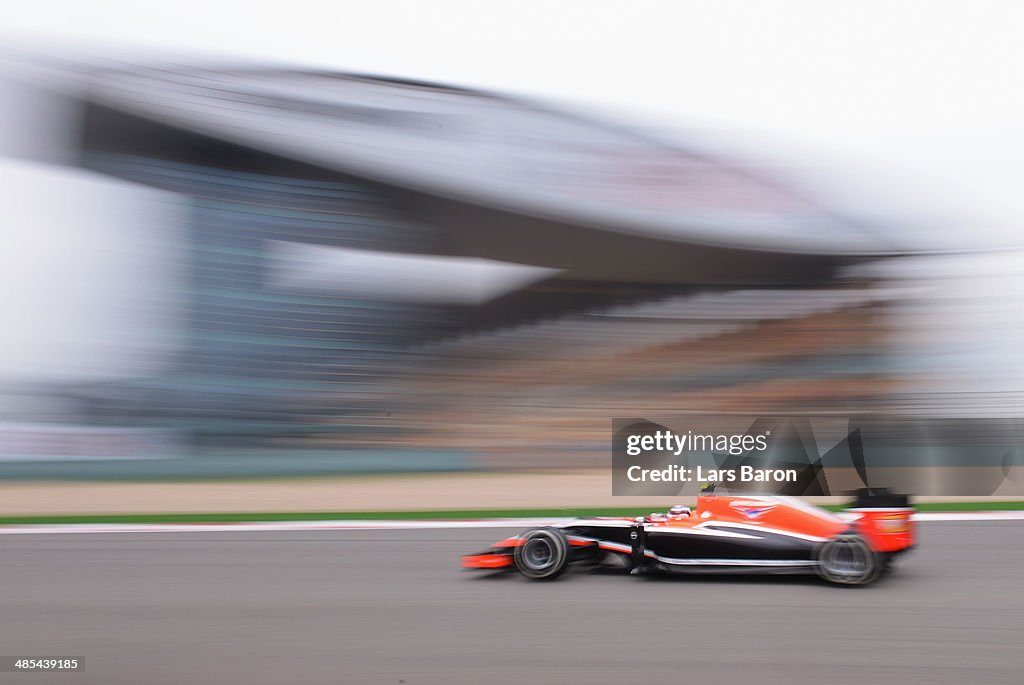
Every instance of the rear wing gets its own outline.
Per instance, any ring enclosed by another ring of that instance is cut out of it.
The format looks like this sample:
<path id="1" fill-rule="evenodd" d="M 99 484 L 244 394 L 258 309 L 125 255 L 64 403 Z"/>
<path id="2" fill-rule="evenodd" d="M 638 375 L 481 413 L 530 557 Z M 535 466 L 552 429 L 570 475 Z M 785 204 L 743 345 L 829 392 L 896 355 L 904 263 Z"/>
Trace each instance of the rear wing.
<path id="1" fill-rule="evenodd" d="M 886 488 L 875 488 L 873 489 L 863 488 L 853 492 L 855 499 L 851 508 L 855 509 L 878 508 L 911 508 L 910 495 L 893 493 Z"/>
<path id="2" fill-rule="evenodd" d="M 896 552 L 906 550 L 915 544 L 915 531 L 912 516 L 914 511 L 908 495 L 892 493 L 885 489 L 862 489 L 854 492 L 855 499 L 848 511 L 856 515 L 855 526 L 860 534 L 865 537 L 876 552 Z"/>

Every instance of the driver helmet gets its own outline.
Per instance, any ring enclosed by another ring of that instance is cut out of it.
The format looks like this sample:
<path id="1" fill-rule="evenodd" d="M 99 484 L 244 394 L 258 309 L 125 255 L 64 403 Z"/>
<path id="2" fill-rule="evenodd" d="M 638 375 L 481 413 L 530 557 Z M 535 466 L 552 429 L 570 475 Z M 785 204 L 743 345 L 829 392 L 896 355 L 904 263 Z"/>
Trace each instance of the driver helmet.
<path id="1" fill-rule="evenodd" d="M 671 518 L 685 518 L 691 516 L 691 511 L 690 507 L 681 505 L 675 505 L 670 508 L 667 515 Z"/>

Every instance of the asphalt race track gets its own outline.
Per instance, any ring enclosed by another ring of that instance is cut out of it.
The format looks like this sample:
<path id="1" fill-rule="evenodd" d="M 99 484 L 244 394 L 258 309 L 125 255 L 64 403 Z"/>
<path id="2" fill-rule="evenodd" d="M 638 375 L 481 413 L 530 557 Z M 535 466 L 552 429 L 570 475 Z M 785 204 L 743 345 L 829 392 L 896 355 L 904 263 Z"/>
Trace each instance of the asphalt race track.
<path id="1" fill-rule="evenodd" d="M 459 554 L 477 551 L 506 533 L 498 529 L 14 535 L 0 537 L 0 649 L 3 655 L 71 655 L 85 657 L 84 673 L 0 674 L 0 683 L 175 685 L 184 683 L 307 684 L 385 683 L 389 685 L 511 683 L 523 684 L 596 683 L 831 683 L 1019 684 L 1024 681 L 1024 522 L 958 522 L 921 524 L 919 549 L 902 559 L 894 574 L 867 588 L 834 588 L 809 577 L 665 579 L 574 573 L 554 583 L 532 583 L 515 576 L 480 576 L 458 570 Z"/>

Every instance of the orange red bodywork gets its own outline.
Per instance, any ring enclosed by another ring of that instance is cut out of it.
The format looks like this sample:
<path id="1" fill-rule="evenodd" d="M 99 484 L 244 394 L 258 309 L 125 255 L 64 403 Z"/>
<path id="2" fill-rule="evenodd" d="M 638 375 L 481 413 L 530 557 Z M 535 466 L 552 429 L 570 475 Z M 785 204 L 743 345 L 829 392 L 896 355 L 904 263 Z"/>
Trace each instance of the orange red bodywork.
<path id="1" fill-rule="evenodd" d="M 873 550 L 877 552 L 888 553 L 903 550 L 913 546 L 916 542 L 914 524 L 912 520 L 913 508 L 893 507 L 891 508 L 877 508 L 849 509 L 849 513 L 857 516 L 855 524 L 859 533 L 867 539 Z"/>

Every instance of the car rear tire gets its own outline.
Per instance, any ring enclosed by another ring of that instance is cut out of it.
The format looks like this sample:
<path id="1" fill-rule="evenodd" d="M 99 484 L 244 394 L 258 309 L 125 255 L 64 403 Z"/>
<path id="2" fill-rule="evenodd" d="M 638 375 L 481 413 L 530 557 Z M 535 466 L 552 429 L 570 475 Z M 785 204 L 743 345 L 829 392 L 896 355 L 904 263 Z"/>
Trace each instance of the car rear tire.
<path id="1" fill-rule="evenodd" d="M 537 528 L 526 532 L 521 537 L 521 543 L 515 548 L 514 557 L 515 566 L 520 573 L 531 580 L 552 580 L 564 573 L 569 564 L 569 543 L 564 533 L 556 528 Z"/>
<path id="2" fill-rule="evenodd" d="M 859 534 L 844 534 L 823 544 L 818 553 L 818 573 L 824 579 L 832 583 L 843 585 L 865 585 L 877 579 L 883 569 L 883 560 Z"/>

